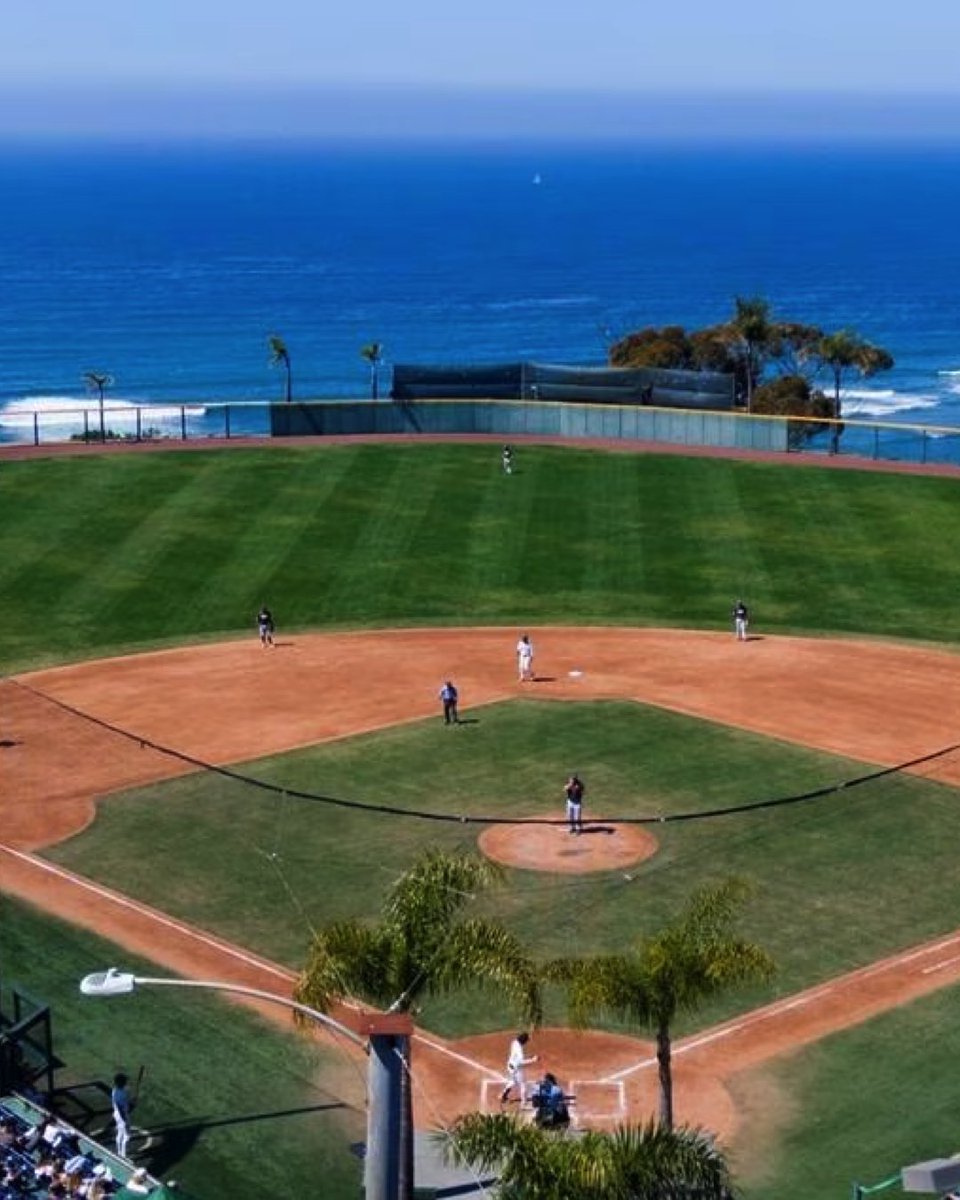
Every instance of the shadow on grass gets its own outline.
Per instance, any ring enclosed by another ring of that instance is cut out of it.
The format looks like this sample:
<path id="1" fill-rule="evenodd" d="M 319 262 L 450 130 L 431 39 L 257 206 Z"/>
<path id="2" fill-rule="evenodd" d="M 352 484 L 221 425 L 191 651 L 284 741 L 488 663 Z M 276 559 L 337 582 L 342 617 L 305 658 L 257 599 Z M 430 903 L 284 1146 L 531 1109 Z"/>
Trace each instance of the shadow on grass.
<path id="1" fill-rule="evenodd" d="M 139 1162 L 146 1166 L 150 1174 L 159 1177 L 167 1173 L 192 1151 L 201 1138 L 204 1132 L 212 1129 L 280 1119 L 307 1114 L 344 1111 L 351 1107 L 340 1101 L 273 1111 L 234 1116 L 186 1118 L 150 1128 L 148 1146 L 138 1153 L 136 1145 L 131 1146 Z"/>

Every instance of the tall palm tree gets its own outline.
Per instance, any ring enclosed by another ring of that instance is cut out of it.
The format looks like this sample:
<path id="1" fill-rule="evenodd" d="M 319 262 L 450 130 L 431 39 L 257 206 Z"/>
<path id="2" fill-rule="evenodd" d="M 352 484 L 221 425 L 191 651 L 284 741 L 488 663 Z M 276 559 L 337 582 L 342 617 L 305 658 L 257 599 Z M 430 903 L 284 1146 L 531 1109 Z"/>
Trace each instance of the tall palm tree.
<path id="1" fill-rule="evenodd" d="M 289 403 L 292 399 L 292 375 L 290 355 L 287 347 L 283 339 L 277 335 L 269 335 L 268 342 L 270 353 L 270 364 L 285 369 L 285 400 Z"/>
<path id="2" fill-rule="evenodd" d="M 772 322 L 770 304 L 765 298 L 757 296 L 745 298 L 738 295 L 735 299 L 735 311 L 730 326 L 740 350 L 745 372 L 747 411 L 751 410 L 753 392 L 762 373 L 766 355 L 775 337 L 775 328 Z"/>
<path id="3" fill-rule="evenodd" d="M 453 1125 L 444 1151 L 449 1161 L 498 1174 L 497 1194 L 501 1200 L 663 1200 L 696 1197 L 700 1200 L 733 1200 L 732 1179 L 725 1157 L 704 1132 L 687 1128 L 673 1130 L 653 1122 L 645 1126 L 623 1126 L 611 1133 L 591 1131 L 574 1138 L 521 1122 L 514 1115 L 473 1113 L 460 1117 Z"/>
<path id="4" fill-rule="evenodd" d="M 845 375 L 852 370 L 865 378 L 894 367 L 894 360 L 888 351 L 869 342 L 851 329 L 842 329 L 834 333 L 825 335 L 815 344 L 812 351 L 821 364 L 832 372 L 834 385 L 834 406 L 833 447 L 834 453 L 839 447 L 841 408 L 841 391 Z"/>
<path id="5" fill-rule="evenodd" d="M 732 879 L 696 892 L 677 919 L 656 934 L 641 940 L 629 954 L 601 956 L 585 960 L 559 960 L 549 966 L 550 975 L 567 983 L 571 1021 L 582 1026 L 594 1013 L 607 1012 L 646 1027 L 655 1034 L 659 1079 L 659 1121 L 668 1129 L 674 1126 L 671 1029 L 678 1013 L 694 1011 L 710 998 L 735 985 L 768 978 L 776 968 L 764 949 L 738 936 L 732 927 L 750 890 L 742 880 Z"/>
<path id="6" fill-rule="evenodd" d="M 104 394 L 106 389 L 113 384 L 113 377 L 106 373 L 89 371 L 82 376 L 89 390 L 97 392 L 98 397 L 100 436 L 101 441 L 105 443 L 106 439 L 106 432 L 104 416 Z"/>
<path id="7" fill-rule="evenodd" d="M 379 368 L 383 361 L 383 345 L 378 342 L 371 342 L 361 347 L 360 356 L 370 364 L 371 380 L 371 398 L 377 401 L 379 394 Z"/>
<path id="8" fill-rule="evenodd" d="M 514 935 L 497 923 L 481 918 L 464 918 L 463 911 L 476 893 L 498 883 L 503 874 L 495 864 L 469 853 L 451 854 L 429 850 L 389 888 L 382 904 L 379 923 L 373 925 L 354 920 L 336 922 L 316 932 L 294 995 L 299 1002 L 326 1012 L 345 997 L 355 997 L 395 1012 L 418 1012 L 423 998 L 472 987 L 491 986 L 515 1005 L 522 1022 L 536 1024 L 542 1019 L 538 975 Z M 413 1195 L 413 1127 L 408 1058 L 402 1075 L 401 1200 Z"/>

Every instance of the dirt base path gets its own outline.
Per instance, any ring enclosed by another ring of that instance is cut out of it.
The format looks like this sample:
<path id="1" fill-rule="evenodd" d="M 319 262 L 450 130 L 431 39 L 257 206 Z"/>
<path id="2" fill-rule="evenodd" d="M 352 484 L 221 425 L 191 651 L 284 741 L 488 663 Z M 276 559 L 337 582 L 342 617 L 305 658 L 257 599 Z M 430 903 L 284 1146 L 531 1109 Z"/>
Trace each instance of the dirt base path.
<path id="1" fill-rule="evenodd" d="M 271 990 L 290 988 L 292 972 L 45 862 L 31 853 L 76 831 L 93 819 L 97 795 L 182 773 L 189 765 L 70 715 L 53 700 L 199 759 L 226 764 L 438 714 L 437 688 L 446 677 L 456 680 L 465 709 L 518 695 L 561 700 L 631 698 L 874 763 L 892 765 L 952 745 L 960 699 L 960 658 L 949 653 L 873 642 L 758 637 L 743 645 L 724 635 L 681 631 L 533 628 L 538 681 L 520 685 L 514 677 L 515 629 L 417 630 L 284 637 L 276 650 L 262 650 L 255 639 L 92 662 L 36 673 L 0 684 L 0 831 L 0 887 L 190 977 L 223 979 Z M 677 1044 L 679 1116 L 730 1135 L 738 1115 L 723 1082 L 729 1075 L 960 978 L 960 933 L 834 980 Z M 540 1056 L 579 1096 L 580 1119 L 595 1126 L 648 1114 L 656 1078 L 649 1045 L 635 1039 L 551 1030 L 537 1033 Z M 418 1120 L 428 1126 L 468 1108 L 495 1106 L 503 1068 L 504 1034 L 446 1042 L 423 1031 L 417 1035 Z M 960 755 L 951 755 L 923 769 L 927 775 L 960 785 Z"/>

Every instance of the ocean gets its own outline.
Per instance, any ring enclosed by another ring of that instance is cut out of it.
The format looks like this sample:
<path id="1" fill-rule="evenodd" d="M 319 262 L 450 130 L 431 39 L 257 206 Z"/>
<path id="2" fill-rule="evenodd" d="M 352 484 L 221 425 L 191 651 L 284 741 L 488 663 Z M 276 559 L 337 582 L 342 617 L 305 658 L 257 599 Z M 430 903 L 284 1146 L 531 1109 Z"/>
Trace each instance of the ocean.
<path id="1" fill-rule="evenodd" d="M 282 399 L 282 375 L 269 364 L 268 335 L 278 333 L 288 345 L 298 399 L 369 395 L 369 369 L 358 353 L 365 342 L 383 343 L 385 363 L 470 363 L 530 360 L 601 365 L 611 340 L 645 324 L 701 326 L 726 319 L 736 295 L 764 295 L 780 317 L 854 329 L 894 354 L 896 369 L 872 379 L 853 381 L 844 399 L 847 416 L 960 427 L 960 153 L 949 147 L 672 146 L 623 144 L 361 145 L 5 146 L 0 161 L 0 441 L 28 436 L 26 413 L 91 402 L 82 377 L 90 370 L 113 376 L 107 399 L 114 405 L 150 403 L 160 424 L 187 403 L 195 414 L 217 401 Z"/>

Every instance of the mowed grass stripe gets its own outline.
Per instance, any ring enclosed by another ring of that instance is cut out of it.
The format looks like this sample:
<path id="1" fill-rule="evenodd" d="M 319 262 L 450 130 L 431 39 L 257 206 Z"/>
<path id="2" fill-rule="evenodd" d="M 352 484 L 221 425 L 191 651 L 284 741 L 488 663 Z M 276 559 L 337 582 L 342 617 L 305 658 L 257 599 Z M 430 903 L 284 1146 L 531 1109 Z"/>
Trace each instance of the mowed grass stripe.
<path id="1" fill-rule="evenodd" d="M 99 470 L 96 463 L 72 463 L 65 460 L 56 460 L 44 465 L 49 469 L 44 474 L 44 495 L 21 501 L 19 485 L 23 477 L 20 472 L 4 469 L 0 471 L 0 588 L 23 589 L 40 584 L 40 576 L 45 572 L 65 578 L 82 570 L 86 555 L 96 548 L 89 536 L 90 514 L 116 515 L 121 521 L 124 498 L 124 482 L 119 473 Z M 72 559 L 60 555 L 64 545 L 74 548 Z M 62 503 L 69 494 L 70 504 Z"/>
<path id="2" fill-rule="evenodd" d="M 63 596 L 63 606 L 66 612 L 96 612 L 107 627 L 126 621 L 137 638 L 147 637 L 152 629 L 164 636 L 186 619 L 197 632 L 208 628 L 207 610 L 192 604 L 191 599 L 216 563 L 234 558 L 233 538 L 224 531 L 237 522 L 247 487 L 245 475 L 214 456 L 197 463 L 195 471 L 163 471 L 168 487 L 156 494 L 153 506 L 141 506 L 136 518 L 123 528 L 122 536 L 101 543 L 99 560 L 89 565 L 86 576 Z"/>
<path id="3" fill-rule="evenodd" d="M 339 488 L 351 462 L 348 456 L 328 457 L 322 461 L 306 454 L 278 463 L 265 462 L 258 472 L 256 492 L 245 491 L 237 501 L 238 527 L 232 538 L 231 553 L 210 570 L 192 596 L 193 606 L 203 612 L 213 612 L 221 605 L 229 605 L 235 613 L 246 615 L 252 625 L 254 615 L 262 603 L 276 604 L 275 595 L 283 606 L 286 590 L 277 587 L 276 580 L 285 576 L 291 562 L 316 553 L 318 539 L 313 535 L 318 515 L 329 505 L 332 494 Z M 284 607 L 274 614 L 282 624 L 300 621 L 303 615 Z M 245 469 L 241 477 L 246 488 L 249 474 Z"/>
<path id="4" fill-rule="evenodd" d="M 950 551 L 960 537 L 957 481 L 726 461 L 620 455 L 553 447 L 522 447 L 514 476 L 501 475 L 496 446 L 415 444 L 276 449 L 6 464 L 3 476 L 4 512 L 0 655 L 11 666 L 248 628 L 250 603 L 270 602 L 286 627 L 448 623 L 633 623 L 725 628 L 733 598 L 745 591 L 758 630 L 839 631 L 960 641 L 960 563 Z"/>
<path id="5" fill-rule="evenodd" d="M 357 524 L 351 545 L 341 545 L 339 561 L 332 568 L 326 588 L 330 610 L 352 615 L 359 622 L 374 620 L 376 614 L 390 615 L 392 610 L 409 611 L 410 580 L 415 582 L 418 597 L 423 597 L 437 586 L 434 564 L 411 552 L 419 527 L 425 519 L 433 523 L 442 514 L 445 455 L 433 455 L 427 464 L 408 454 L 397 455 L 388 460 L 380 460 L 365 448 L 357 454 L 351 469 L 371 477 L 375 484 L 366 490 L 365 519 Z"/>

